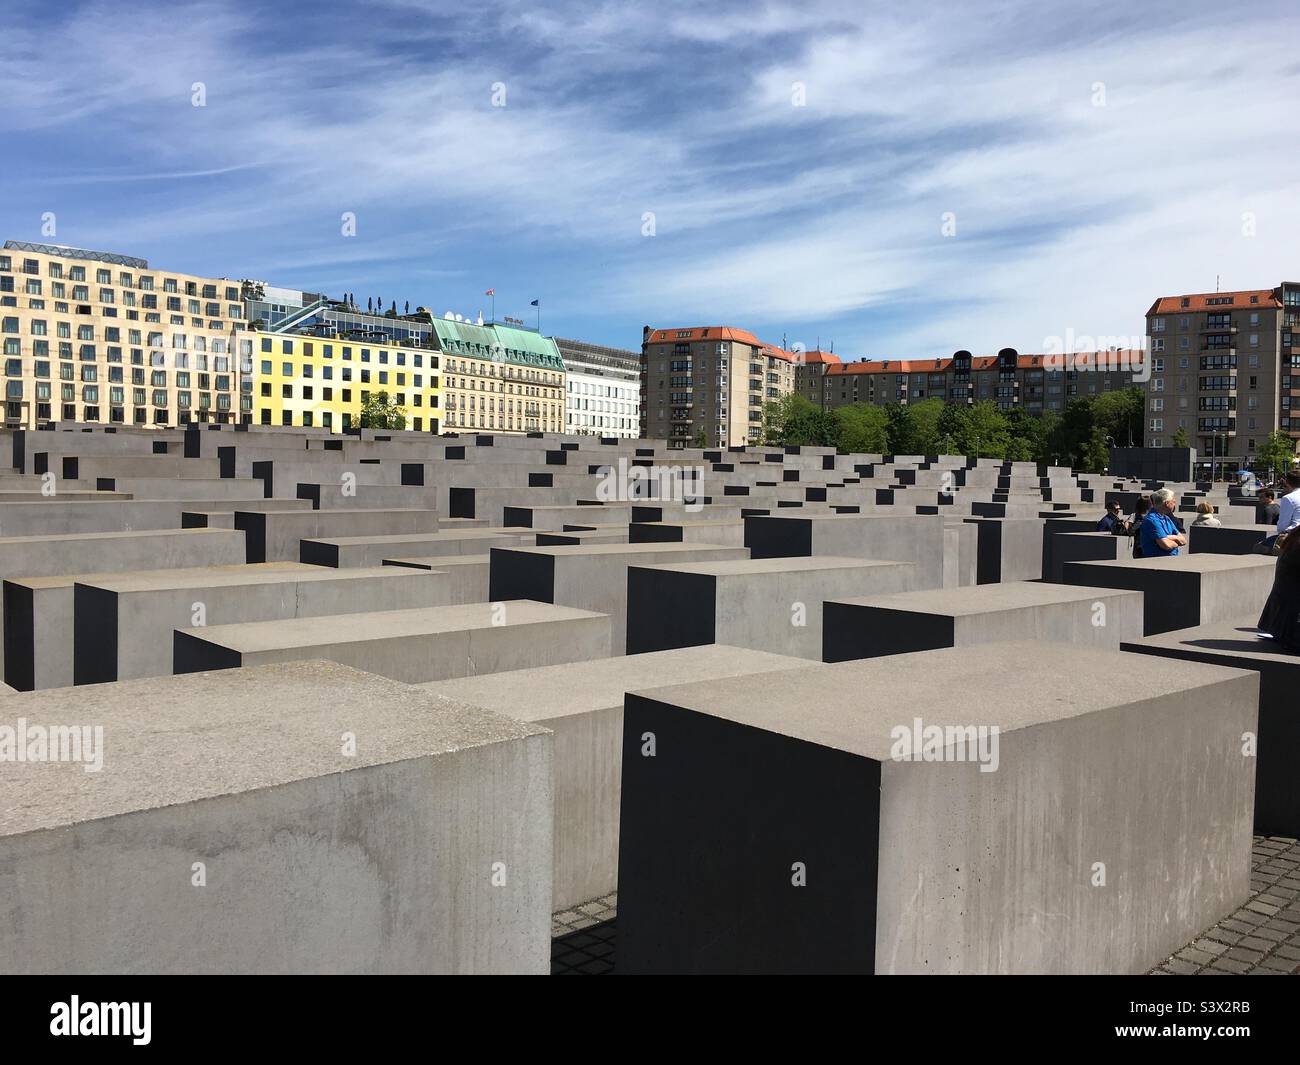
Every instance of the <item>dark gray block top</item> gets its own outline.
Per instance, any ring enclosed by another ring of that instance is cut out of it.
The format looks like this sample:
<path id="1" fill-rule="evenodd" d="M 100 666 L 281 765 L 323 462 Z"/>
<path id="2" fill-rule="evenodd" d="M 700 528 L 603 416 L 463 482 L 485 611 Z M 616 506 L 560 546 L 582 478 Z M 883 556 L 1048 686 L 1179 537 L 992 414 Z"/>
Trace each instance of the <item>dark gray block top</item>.
<path id="1" fill-rule="evenodd" d="M 1274 641 L 1257 636 L 1256 617 L 1251 617 L 1170 631 L 1122 643 L 1120 649 L 1140 651 L 1246 668 L 1260 668 L 1265 665 L 1300 666 L 1300 654 L 1290 651 Z"/>

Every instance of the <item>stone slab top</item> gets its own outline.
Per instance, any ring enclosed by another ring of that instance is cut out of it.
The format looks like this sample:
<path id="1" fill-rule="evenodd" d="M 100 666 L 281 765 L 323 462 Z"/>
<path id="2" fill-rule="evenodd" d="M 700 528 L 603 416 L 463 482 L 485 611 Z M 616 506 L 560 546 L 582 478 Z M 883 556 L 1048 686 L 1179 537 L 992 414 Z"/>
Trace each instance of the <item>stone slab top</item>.
<path id="1" fill-rule="evenodd" d="M 1183 548 L 1179 556 L 1162 556 L 1136 559 L 1128 558 L 1112 560 L 1067 561 L 1064 566 L 1106 569 L 1174 570 L 1200 573 L 1239 570 L 1276 565 L 1276 558 L 1262 555 L 1228 555 L 1209 553 L 1189 553 Z"/>
<path id="2" fill-rule="evenodd" d="M 243 531 L 199 528 L 201 529 L 175 529 L 119 531 L 84 533 L 50 534 L 41 534 L 22 536 L 0 537 L 0 547 L 11 545 L 18 547 L 39 543 L 52 542 L 89 542 L 131 539 L 143 539 L 178 536 L 195 537 L 220 537 L 243 536 Z"/>
<path id="3" fill-rule="evenodd" d="M 425 533 L 389 534 L 330 537 L 312 537 L 304 539 L 311 543 L 342 546 L 397 543 L 401 544 L 442 543 L 482 540 L 487 541 L 500 540 L 507 537 L 533 533 L 538 530 L 526 529 L 508 529 L 464 528 Z"/>
<path id="4" fill-rule="evenodd" d="M 1121 643 L 1121 650 L 1225 665 L 1249 669 L 1259 669 L 1277 666 L 1300 668 L 1300 655 L 1269 639 L 1259 637 L 1255 618 L 1243 618 L 1232 621 L 1218 622 L 1149 636 Z"/>
<path id="5" fill-rule="evenodd" d="M 379 578 L 428 576 L 428 573 L 405 573 L 397 567 L 372 566 L 340 569 L 297 563 L 256 563 L 247 565 L 184 570 L 115 573 L 77 579 L 76 583 L 91 585 L 96 588 L 121 593 L 144 592 L 191 588 L 248 587 L 277 584 L 319 583 Z"/>
<path id="6" fill-rule="evenodd" d="M 390 568 L 425 568 L 437 570 L 455 566 L 478 565 L 490 565 L 490 555 L 486 554 L 468 555 L 409 556 L 382 560 L 384 565 Z"/>
<path id="7" fill-rule="evenodd" d="M 682 682 L 740 676 L 803 668 L 817 664 L 807 660 L 730 646 L 713 644 L 439 681 L 416 685 L 443 695 L 530 722 L 540 722 L 607 709 L 622 708 L 625 692 L 666 682 Z"/>
<path id="8" fill-rule="evenodd" d="M 1144 592 L 1131 590 L 1064 585 L 1033 581 L 1022 581 L 939 589 L 877 594 L 828 600 L 837 604 L 952 616 L 979 615 L 1041 606 L 1131 598 L 1141 605 Z"/>
<path id="9" fill-rule="evenodd" d="M 305 515 L 322 516 L 368 514 L 420 513 L 424 514 L 437 513 L 433 508 L 403 507 L 371 508 L 346 506 L 348 507 L 329 508 L 317 510 L 301 509 L 283 509 L 248 511 L 240 511 L 235 507 L 235 513 L 246 513 L 262 515 L 288 515 L 301 516 Z"/>
<path id="10" fill-rule="evenodd" d="M 715 528 L 728 526 L 737 527 L 743 527 L 744 523 L 743 519 L 737 518 L 717 518 L 711 519 L 705 518 L 690 520 L 670 520 L 655 522 L 648 521 L 631 523 L 639 527 L 690 528 L 695 527 Z"/>
<path id="11" fill-rule="evenodd" d="M 746 549 L 731 545 L 715 545 L 704 543 L 667 542 L 630 544 L 626 543 L 541 546 L 517 546 L 500 548 L 496 550 L 563 557 L 569 556 L 580 557 L 584 556 L 657 555 L 683 554 L 711 550 L 735 552 Z"/>
<path id="12" fill-rule="evenodd" d="M 818 572 L 832 570 L 857 570 L 890 568 L 913 569 L 915 564 L 889 560 L 875 560 L 823 555 L 761 559 L 742 559 L 690 562 L 635 567 L 642 569 L 702 574 L 720 576 L 742 576 L 775 573 Z"/>
<path id="13" fill-rule="evenodd" d="M 154 581 L 173 582 L 179 587 L 187 587 L 199 582 L 222 583 L 252 583 L 271 580 L 286 576 L 292 580 L 322 568 L 294 562 L 270 562 L 197 567 L 166 568 L 120 572 L 99 572 L 31 577 L 6 578 L 4 582 L 36 590 L 45 590 L 71 586 L 78 583 L 106 587 L 111 583 L 141 581 L 147 584 Z"/>
<path id="14" fill-rule="evenodd" d="M 413 759 L 447 756 L 462 750 L 543 734 L 546 730 L 428 692 L 327 661 L 307 661 L 15 694 L 4 699 L 0 725 L 16 728 L 20 717 L 30 727 L 102 726 L 102 770 L 86 773 L 84 761 L 5 762 L 0 773 L 0 836 L 8 836 L 222 796 L 240 794 L 320 776 Z M 355 755 L 343 754 L 344 733 L 356 735 Z"/>
<path id="15" fill-rule="evenodd" d="M 635 691 L 639 695 L 658 702 L 883 762 L 891 760 L 892 730 L 900 726 L 911 729 L 914 719 L 943 727 L 997 726 L 1004 733 L 1134 704 L 1161 695 L 1184 693 L 1213 701 L 1220 697 L 1213 689 L 1221 685 L 1258 684 L 1257 677 L 1247 671 L 1068 645 L 1018 641 L 967 648 L 947 648 L 764 674 L 761 685 L 745 678 L 714 680 Z"/>
<path id="16" fill-rule="evenodd" d="M 245 654 L 290 648 L 304 648 L 497 628 L 515 628 L 528 625 L 597 618 L 605 619 L 609 615 L 529 600 L 513 600 L 502 603 L 477 603 L 254 622 L 243 622 L 175 630 Z"/>

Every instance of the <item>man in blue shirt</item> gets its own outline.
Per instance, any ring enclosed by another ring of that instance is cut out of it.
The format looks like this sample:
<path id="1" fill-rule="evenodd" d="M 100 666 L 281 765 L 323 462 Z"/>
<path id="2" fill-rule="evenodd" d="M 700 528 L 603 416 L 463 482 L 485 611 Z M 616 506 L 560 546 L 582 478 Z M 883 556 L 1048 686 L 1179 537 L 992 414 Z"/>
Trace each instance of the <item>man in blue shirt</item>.
<path id="1" fill-rule="evenodd" d="M 1175 493 L 1163 487 L 1151 495 L 1152 506 L 1138 531 L 1143 558 L 1178 555 L 1180 546 L 1187 545 L 1187 535 L 1179 532 L 1173 518 Z"/>

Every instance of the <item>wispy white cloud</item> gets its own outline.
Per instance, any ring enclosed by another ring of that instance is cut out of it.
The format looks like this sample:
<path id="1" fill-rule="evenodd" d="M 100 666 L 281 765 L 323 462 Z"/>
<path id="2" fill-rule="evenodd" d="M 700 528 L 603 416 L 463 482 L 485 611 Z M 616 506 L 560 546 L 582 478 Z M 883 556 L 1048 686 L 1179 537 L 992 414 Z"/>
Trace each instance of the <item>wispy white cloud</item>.
<path id="1" fill-rule="evenodd" d="M 80 239 L 173 258 L 183 249 L 186 267 L 358 290 L 421 285 L 420 303 L 461 305 L 487 276 L 513 275 L 579 332 L 592 304 L 627 317 L 625 343 L 636 344 L 640 322 L 731 321 L 770 335 L 835 331 L 842 349 L 915 355 L 957 347 L 1034 346 L 1069 325 L 1094 333 L 1133 333 L 1154 295 L 1213 284 L 1266 285 L 1295 272 L 1297 167 L 1289 120 L 1300 84 L 1292 43 L 1298 18 L 1277 4 L 1224 19 L 1219 4 L 1161 4 L 1139 10 L 1107 0 L 1098 8 L 1023 3 L 937 10 L 829 2 L 623 5 L 492 3 L 472 13 L 442 0 L 391 0 L 359 12 L 325 3 L 268 20 L 236 3 L 141 4 L 130 21 L 114 5 L 86 3 L 65 16 L 31 13 L 13 19 L 0 92 L 25 104 L 0 115 L 10 159 L 4 217 L 11 226 L 55 209 Z M 342 212 L 356 213 L 358 237 L 341 237 Z M 204 82 L 207 106 L 191 107 L 192 83 Z M 946 212 L 956 216 L 956 237 L 939 232 Z M 504 83 L 507 106 L 493 107 L 493 84 Z M 1257 218 L 1256 236 L 1241 235 L 1245 212 Z M 654 212 L 655 237 L 642 236 L 644 212 Z M 194 263 L 196 250 L 224 262 Z"/>

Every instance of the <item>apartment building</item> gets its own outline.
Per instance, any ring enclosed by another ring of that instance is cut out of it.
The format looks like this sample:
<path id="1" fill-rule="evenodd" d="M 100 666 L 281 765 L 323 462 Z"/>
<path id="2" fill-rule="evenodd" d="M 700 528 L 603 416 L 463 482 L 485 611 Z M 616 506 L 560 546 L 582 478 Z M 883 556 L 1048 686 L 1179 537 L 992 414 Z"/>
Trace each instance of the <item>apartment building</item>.
<path id="1" fill-rule="evenodd" d="M 804 398 L 821 407 L 824 397 L 823 388 L 825 375 L 832 366 L 840 365 L 842 360 L 834 354 L 818 350 L 809 352 L 793 352 L 795 375 L 795 391 Z"/>
<path id="2" fill-rule="evenodd" d="M 52 244 L 6 241 L 0 253 L 0 335 L 4 343 L 5 426 L 34 429 L 61 421 L 171 427 L 197 422 L 232 423 L 251 419 L 251 394 L 241 388 L 241 370 L 251 364 L 252 344 L 246 332 L 239 282 L 152 268 L 144 258 Z"/>
<path id="3" fill-rule="evenodd" d="M 565 432 L 565 364 L 554 339 L 529 329 L 495 323 L 481 325 L 449 318 L 432 318 L 432 338 L 443 355 L 443 392 L 444 426 L 447 431 L 489 430 L 500 433 Z"/>
<path id="4" fill-rule="evenodd" d="M 976 356 L 964 349 L 947 358 L 896 360 L 892 359 L 810 364 L 821 368 L 820 403 L 825 410 L 856 403 L 905 404 L 931 398 L 966 404 L 991 401 L 1003 410 L 1022 409 L 1030 413 L 1061 412 L 1071 400 L 1127 388 L 1144 379 L 1144 354 L 1139 348 L 1063 355 L 1022 354 L 1008 347 L 994 356 Z"/>
<path id="5" fill-rule="evenodd" d="M 566 379 L 565 432 L 576 435 L 634 438 L 640 435 L 640 354 L 635 351 L 592 344 L 578 340 L 556 337 L 555 342 L 565 365 Z"/>
<path id="6" fill-rule="evenodd" d="M 701 439 L 709 447 L 741 446 L 761 440 L 764 403 L 782 398 L 795 390 L 795 354 L 762 342 L 745 330 L 724 326 L 655 329 L 644 327 L 641 361 L 642 436 L 667 440 L 671 448 L 695 446 Z"/>
<path id="7" fill-rule="evenodd" d="M 1300 283 L 1284 282 L 1272 289 L 1192 294 L 1157 298 L 1146 314 L 1148 346 L 1152 362 L 1147 391 L 1147 443 L 1152 446 L 1169 446 L 1177 429 L 1183 429 L 1200 456 L 1229 471 L 1253 463 L 1257 449 L 1271 432 L 1279 430 L 1300 441 L 1300 417 L 1291 414 L 1300 396 Z"/>
<path id="8" fill-rule="evenodd" d="M 256 420 L 259 424 L 325 428 L 338 433 L 361 425 L 361 411 L 372 393 L 384 392 L 404 413 L 407 430 L 434 433 L 440 432 L 441 398 L 440 355 L 436 348 L 353 340 L 346 334 L 253 332 L 257 354 L 253 386 Z"/>

